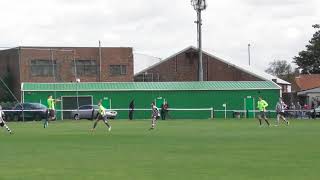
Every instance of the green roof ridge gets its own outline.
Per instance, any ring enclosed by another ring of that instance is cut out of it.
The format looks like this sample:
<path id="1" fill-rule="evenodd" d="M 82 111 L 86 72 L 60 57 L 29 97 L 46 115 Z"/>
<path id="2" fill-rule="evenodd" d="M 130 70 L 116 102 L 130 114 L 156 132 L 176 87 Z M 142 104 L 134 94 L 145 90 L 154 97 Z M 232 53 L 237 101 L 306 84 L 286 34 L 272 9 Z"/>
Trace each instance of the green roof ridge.
<path id="1" fill-rule="evenodd" d="M 206 81 L 202 82 L 105 82 L 101 83 L 99 82 L 95 82 L 67 83 L 23 83 L 22 87 L 22 91 L 84 91 L 125 91 L 162 90 L 166 91 L 181 90 L 234 90 L 257 89 L 280 89 L 280 87 L 273 82 L 269 81 Z"/>

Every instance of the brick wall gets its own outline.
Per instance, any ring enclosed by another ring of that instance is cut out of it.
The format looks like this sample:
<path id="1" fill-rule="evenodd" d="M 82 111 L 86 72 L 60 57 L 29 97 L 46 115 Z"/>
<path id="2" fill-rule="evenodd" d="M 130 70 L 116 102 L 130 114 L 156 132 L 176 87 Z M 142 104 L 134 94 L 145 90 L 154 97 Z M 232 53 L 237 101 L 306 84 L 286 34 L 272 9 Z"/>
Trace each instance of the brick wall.
<path id="1" fill-rule="evenodd" d="M 76 60 L 92 60 L 96 61 L 97 67 L 97 73 L 95 74 L 82 76 L 78 75 L 82 82 L 99 82 L 100 80 L 99 70 L 100 70 L 99 66 L 100 62 L 99 57 L 99 48 L 63 48 L 63 52 L 60 47 L 60 51 L 52 51 L 53 57 L 57 64 L 56 81 L 59 82 L 70 82 L 76 79 L 73 68 L 74 62 L 74 56 Z M 102 48 L 101 52 L 102 56 L 101 61 L 101 82 L 133 82 L 133 63 L 132 48 Z M 54 82 L 54 77 L 46 77 L 32 76 L 31 71 L 31 60 L 38 59 L 42 59 L 51 60 L 51 50 L 43 50 L 23 49 L 21 59 L 21 82 Z M 109 65 L 127 65 L 127 75 L 112 76 L 111 77 Z"/>
<path id="2" fill-rule="evenodd" d="M 9 50 L 4 50 L 0 51 L 0 76 L 3 80 L 4 78 L 10 76 L 10 79 L 13 81 L 11 82 L 5 82 L 7 83 L 6 85 L 8 86 L 18 99 L 20 99 L 20 82 L 19 63 L 19 53 L 18 49 L 7 49 Z M 1 90 L 0 94 L 0 98 L 3 98 L 4 94 Z M 1 81 L 1 87 L 5 88 L 4 84 Z"/>
<path id="3" fill-rule="evenodd" d="M 198 54 L 193 49 L 189 49 L 155 66 L 135 76 L 135 81 L 142 81 L 147 79 L 151 81 L 166 81 L 198 81 Z M 254 76 L 228 64 L 214 58 L 215 57 L 208 56 L 204 54 L 203 57 L 203 72 L 205 81 L 255 81 L 262 80 Z M 143 73 L 147 73 L 147 75 L 142 75 Z"/>
<path id="4" fill-rule="evenodd" d="M 95 47 L 56 47 L 52 48 L 48 47 L 21 47 L 12 49 L 0 51 L 0 77 L 4 77 L 6 73 L 12 75 L 13 79 L 13 85 L 12 90 L 19 100 L 21 98 L 20 91 L 22 82 L 74 82 L 76 78 L 73 67 L 74 65 L 74 58 L 77 60 L 92 60 L 96 62 L 97 68 L 96 74 L 82 75 L 83 76 L 78 75 L 82 82 L 99 82 L 100 78 L 99 65 L 100 65 L 99 54 L 99 48 Z M 134 73 L 132 48 L 128 47 L 103 47 L 101 50 L 101 82 L 133 82 L 133 73 Z M 57 71 L 53 74 L 57 75 L 55 77 L 51 76 L 36 76 L 31 74 L 31 60 L 52 60 L 52 56 L 57 65 Z M 127 70 L 125 75 L 111 75 L 110 70 L 110 65 L 126 65 Z M 0 97 L 4 94 L 0 92 Z M 50 49 L 55 49 L 51 51 Z"/>

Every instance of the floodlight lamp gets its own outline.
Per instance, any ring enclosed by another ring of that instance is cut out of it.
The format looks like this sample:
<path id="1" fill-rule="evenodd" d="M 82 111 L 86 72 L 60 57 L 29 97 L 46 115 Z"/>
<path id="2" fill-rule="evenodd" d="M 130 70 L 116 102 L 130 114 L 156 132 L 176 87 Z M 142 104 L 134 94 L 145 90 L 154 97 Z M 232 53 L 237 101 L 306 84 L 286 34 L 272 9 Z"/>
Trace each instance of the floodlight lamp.
<path id="1" fill-rule="evenodd" d="M 197 9 L 198 0 L 191 0 L 191 4 L 194 8 L 196 11 Z"/>
<path id="2" fill-rule="evenodd" d="M 206 1 L 207 0 L 191 0 L 191 3 L 195 10 L 202 10 L 206 9 L 207 6 Z"/>

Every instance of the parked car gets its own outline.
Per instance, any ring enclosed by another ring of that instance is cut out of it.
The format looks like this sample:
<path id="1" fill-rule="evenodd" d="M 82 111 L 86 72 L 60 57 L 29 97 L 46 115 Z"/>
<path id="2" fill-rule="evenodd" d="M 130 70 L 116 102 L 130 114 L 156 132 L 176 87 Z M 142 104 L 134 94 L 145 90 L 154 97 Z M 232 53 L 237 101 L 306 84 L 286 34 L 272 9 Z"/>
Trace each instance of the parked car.
<path id="1" fill-rule="evenodd" d="M 22 103 L 15 105 L 11 110 L 13 111 L 9 111 L 5 112 L 6 119 L 10 121 L 15 121 L 30 120 L 34 120 L 39 121 L 43 119 L 47 118 L 47 107 L 39 103 Z"/>
<path id="2" fill-rule="evenodd" d="M 71 112 L 71 117 L 76 120 L 84 119 L 93 120 L 91 119 L 96 119 L 98 114 L 98 109 L 99 109 L 98 105 L 82 105 L 77 109 Z M 105 110 L 107 111 L 107 115 L 109 119 L 115 119 L 117 115 L 117 112 L 115 111 Z"/>

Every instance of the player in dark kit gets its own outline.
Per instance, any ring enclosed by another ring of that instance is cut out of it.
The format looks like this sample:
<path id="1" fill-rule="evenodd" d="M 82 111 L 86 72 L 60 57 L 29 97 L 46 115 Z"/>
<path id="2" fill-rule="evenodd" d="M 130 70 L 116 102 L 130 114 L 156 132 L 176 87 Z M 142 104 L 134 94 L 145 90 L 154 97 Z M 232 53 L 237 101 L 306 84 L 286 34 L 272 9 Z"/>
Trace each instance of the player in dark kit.
<path id="1" fill-rule="evenodd" d="M 2 110 L 2 106 L 0 106 L 0 127 L 2 127 L 6 128 L 7 131 L 11 134 L 12 134 L 12 132 L 9 127 L 8 127 L 6 123 L 3 119 L 4 113 Z"/>
<path id="2" fill-rule="evenodd" d="M 160 116 L 159 109 L 156 107 L 154 102 L 151 103 L 152 113 L 152 125 L 150 129 L 151 130 L 153 130 L 155 128 L 156 122 Z"/>

